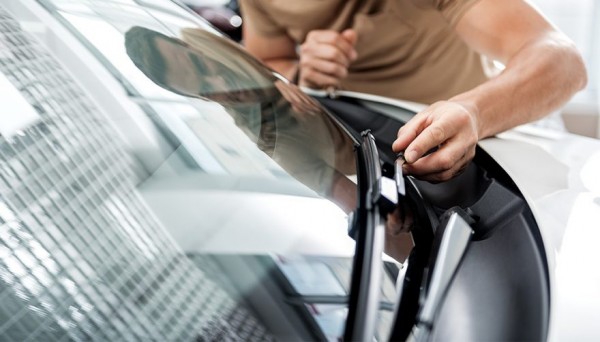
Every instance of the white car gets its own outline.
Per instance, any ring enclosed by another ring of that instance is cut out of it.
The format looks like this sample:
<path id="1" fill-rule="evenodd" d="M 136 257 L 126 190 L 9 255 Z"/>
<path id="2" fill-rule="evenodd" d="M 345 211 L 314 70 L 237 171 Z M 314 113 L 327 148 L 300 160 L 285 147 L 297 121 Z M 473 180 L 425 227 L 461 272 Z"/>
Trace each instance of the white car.
<path id="1" fill-rule="evenodd" d="M 446 183 L 432 184 L 398 174 L 390 144 L 397 130 L 421 105 L 363 94 L 340 92 L 336 98 L 297 87 L 271 72 L 183 5 L 167 0 L 7 0 L 0 4 L 0 228 L 0 341 L 103 340 L 118 341 L 253 340 L 540 340 L 559 341 L 600 340 L 600 272 L 593 262 L 599 260 L 600 214 L 600 141 L 528 125 L 480 142 L 475 159 L 464 174 Z"/>

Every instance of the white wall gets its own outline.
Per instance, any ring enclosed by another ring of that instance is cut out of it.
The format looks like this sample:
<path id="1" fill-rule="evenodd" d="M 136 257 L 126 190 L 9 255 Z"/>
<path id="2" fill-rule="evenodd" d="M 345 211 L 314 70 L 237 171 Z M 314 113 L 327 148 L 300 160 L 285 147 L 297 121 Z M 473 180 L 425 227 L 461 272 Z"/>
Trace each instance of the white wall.
<path id="1" fill-rule="evenodd" d="M 589 136 L 600 137 L 599 103 L 600 95 L 600 21 L 600 3 L 596 0 L 576 0 L 572 1 L 556 0 L 529 0 L 538 8 L 557 26 L 575 42 L 582 54 L 586 62 L 589 80 L 588 85 L 582 92 L 578 93 L 562 112 L 566 127 L 573 132 Z"/>

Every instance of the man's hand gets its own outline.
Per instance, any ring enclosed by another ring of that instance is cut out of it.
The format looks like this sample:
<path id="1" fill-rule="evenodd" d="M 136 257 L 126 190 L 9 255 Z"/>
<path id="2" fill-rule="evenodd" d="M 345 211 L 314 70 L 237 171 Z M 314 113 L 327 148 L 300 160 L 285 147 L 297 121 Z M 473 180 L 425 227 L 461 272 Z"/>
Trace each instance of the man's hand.
<path id="1" fill-rule="evenodd" d="M 347 76 L 350 63 L 356 59 L 357 53 L 354 47 L 356 43 L 357 37 L 356 32 L 350 28 L 340 33 L 332 30 L 314 30 L 309 33 L 305 41 L 300 47 L 299 74 L 299 85 L 315 88 L 339 87 L 339 82 Z"/>
<path id="2" fill-rule="evenodd" d="M 415 176 L 420 179 L 436 182 L 449 180 L 462 172 L 475 155 L 475 149 L 479 136 L 478 120 L 476 111 L 458 102 L 450 101 L 442 101 L 436 103 L 419 113 L 399 130 L 397 138 L 391 147 L 396 152 L 404 151 L 405 160 L 404 171 Z M 437 146 L 438 150 L 432 154 L 422 157 L 429 151 Z"/>

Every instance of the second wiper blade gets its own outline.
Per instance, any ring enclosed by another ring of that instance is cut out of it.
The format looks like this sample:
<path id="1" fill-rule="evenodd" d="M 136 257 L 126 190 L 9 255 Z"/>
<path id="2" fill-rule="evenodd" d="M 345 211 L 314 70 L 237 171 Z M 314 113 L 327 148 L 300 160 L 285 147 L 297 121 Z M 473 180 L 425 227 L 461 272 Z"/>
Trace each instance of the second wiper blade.
<path id="1" fill-rule="evenodd" d="M 406 193 L 405 184 L 403 172 L 403 165 L 405 164 L 406 160 L 405 161 L 403 152 L 397 153 L 397 157 L 394 164 L 394 177 L 396 184 L 398 194 L 405 197 Z"/>

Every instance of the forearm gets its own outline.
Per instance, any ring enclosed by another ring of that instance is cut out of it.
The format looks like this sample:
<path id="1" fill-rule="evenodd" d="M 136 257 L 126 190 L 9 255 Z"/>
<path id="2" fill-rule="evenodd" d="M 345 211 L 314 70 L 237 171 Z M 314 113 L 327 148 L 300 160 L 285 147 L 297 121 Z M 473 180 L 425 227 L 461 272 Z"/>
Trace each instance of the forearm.
<path id="1" fill-rule="evenodd" d="M 248 52 L 264 63 L 269 67 L 289 80 L 293 80 L 296 74 L 298 62 L 298 55 L 296 49 L 296 43 L 292 38 L 285 34 L 273 36 L 266 36 L 260 33 L 253 25 L 252 18 L 245 16 L 243 29 L 244 45 Z"/>
<path id="2" fill-rule="evenodd" d="M 269 67 L 289 80 L 292 81 L 296 78 L 296 75 L 298 71 L 298 63 L 297 59 L 293 58 L 274 58 L 270 59 L 264 59 L 263 62 Z"/>
<path id="3" fill-rule="evenodd" d="M 476 115 L 479 139 L 485 138 L 514 127 L 540 118 L 559 108 L 572 97 L 574 93 L 583 88 L 587 80 L 585 68 L 579 54 L 571 43 L 559 33 L 548 33 L 531 44 L 527 44 L 508 61 L 506 68 L 500 75 L 469 91 L 456 96 L 450 100 L 461 104 Z"/>
<path id="4" fill-rule="evenodd" d="M 395 152 L 404 151 L 406 173 L 431 181 L 444 181 L 452 178 L 464 171 L 475 155 L 477 141 L 514 127 L 540 118 L 559 108 L 579 90 L 585 86 L 587 79 L 582 59 L 570 40 L 557 30 L 525 0 L 481 0 L 469 7 L 455 27 L 456 32 L 472 49 L 506 64 L 506 69 L 498 76 L 472 89 L 447 100 L 435 103 L 417 114 L 401 128 L 392 147 Z M 424 158 L 425 153 L 434 147 L 438 148 L 436 152 Z"/>

